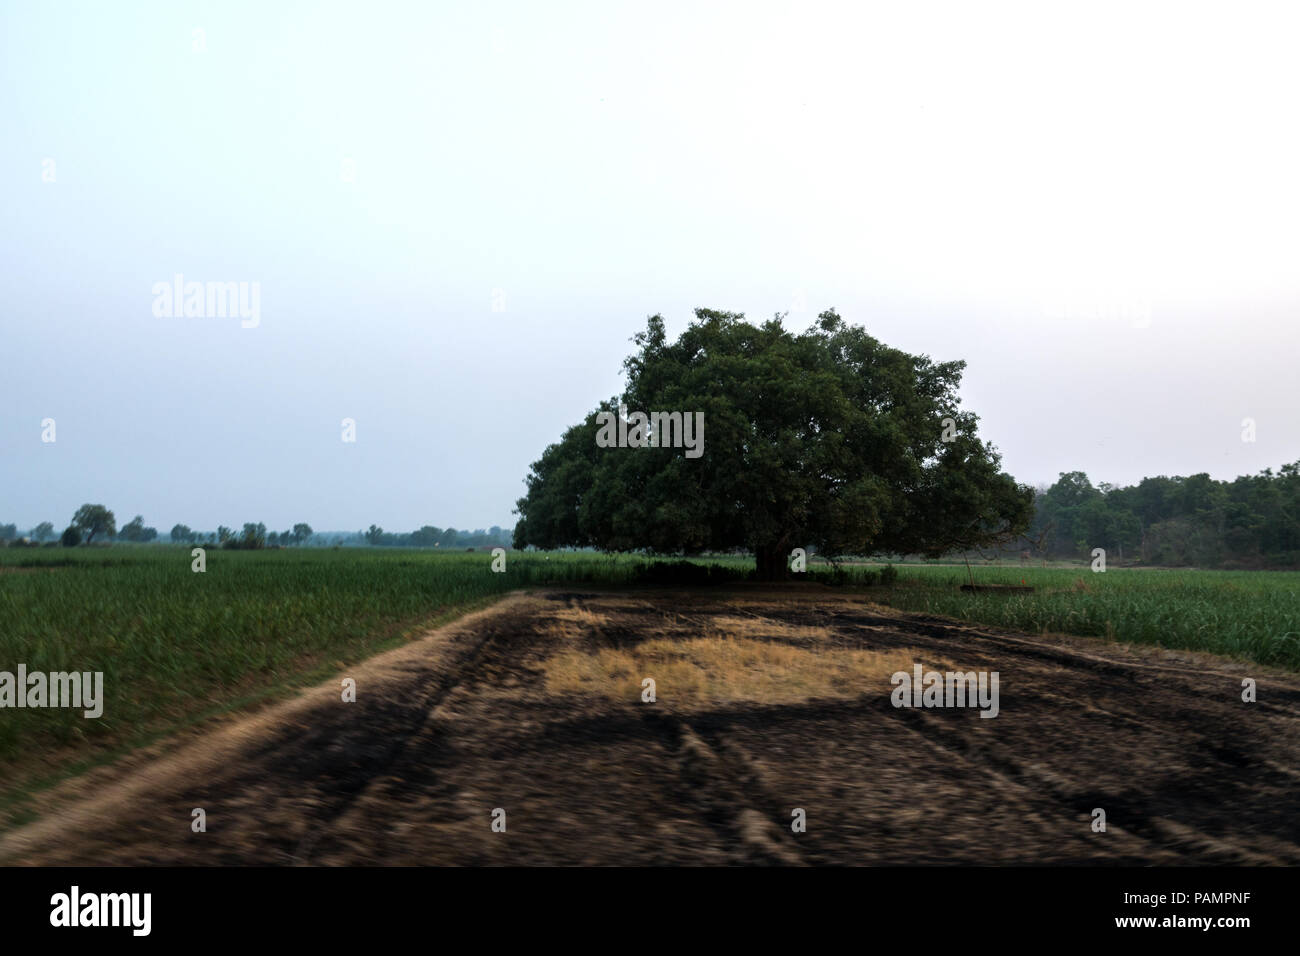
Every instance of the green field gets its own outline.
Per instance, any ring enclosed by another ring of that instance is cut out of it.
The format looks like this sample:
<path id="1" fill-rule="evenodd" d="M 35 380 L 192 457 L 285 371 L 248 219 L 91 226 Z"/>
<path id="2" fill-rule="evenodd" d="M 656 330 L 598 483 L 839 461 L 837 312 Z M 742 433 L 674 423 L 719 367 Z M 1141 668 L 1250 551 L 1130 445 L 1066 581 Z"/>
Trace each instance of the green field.
<path id="1" fill-rule="evenodd" d="M 0 670 L 103 671 L 104 716 L 93 721 L 70 709 L 11 709 L 0 714 L 0 760 L 10 767 L 6 790 L 23 778 L 31 787 L 226 710 L 242 707 L 318 681 L 437 622 L 484 604 L 508 590 L 544 585 L 619 586 L 645 582 L 651 561 L 586 553 L 510 553 L 506 574 L 491 573 L 489 554 L 375 548 L 208 551 L 206 574 L 192 573 L 189 547 L 121 546 L 99 549 L 0 550 Z M 865 584 L 879 569 L 849 567 L 843 586 L 862 588 L 866 597 L 903 609 L 946 615 L 1033 633 L 1053 631 L 1221 653 L 1300 671 L 1300 573 L 1134 570 L 975 568 L 976 583 L 1032 584 L 1038 591 L 1024 595 L 973 595 L 960 592 L 965 568 L 908 564 L 892 585 Z M 709 559 L 738 575 L 754 565 L 747 558 Z M 829 581 L 829 571 L 815 567 L 809 577 Z"/>
<path id="2" fill-rule="evenodd" d="M 592 556 L 511 555 L 506 574 L 491 573 L 489 554 L 387 549 L 208 551 L 206 573 L 193 573 L 189 547 L 116 546 L 103 549 L 0 550 L 0 670 L 13 671 L 21 661 L 31 671 L 103 671 L 106 699 L 102 718 L 87 721 L 75 710 L 6 710 L 0 720 L 0 762 L 22 752 L 133 746 L 187 722 L 291 687 L 314 682 L 342 667 L 402 641 L 407 635 L 454 613 L 482 605 L 498 594 L 544 581 L 617 583 L 630 580 L 639 562 Z"/>
<path id="3" fill-rule="evenodd" d="M 964 567 L 903 566 L 898 582 L 889 590 L 888 603 L 901 609 L 934 613 L 1032 633 L 1047 632 L 1109 637 L 1120 641 L 1210 652 L 1300 671 L 1300 572 L 1219 571 L 1112 568 L 1103 573 L 1094 573 L 1085 565 L 1075 568 L 974 568 L 976 584 L 1029 584 L 1037 589 L 1031 594 L 972 594 L 959 591 L 968 578 Z"/>

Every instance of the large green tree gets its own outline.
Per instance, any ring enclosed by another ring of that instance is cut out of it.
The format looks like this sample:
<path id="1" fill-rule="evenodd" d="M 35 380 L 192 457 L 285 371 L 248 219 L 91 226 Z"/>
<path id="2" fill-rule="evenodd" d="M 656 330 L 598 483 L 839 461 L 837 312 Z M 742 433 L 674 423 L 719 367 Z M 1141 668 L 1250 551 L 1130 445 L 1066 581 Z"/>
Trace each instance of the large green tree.
<path id="1" fill-rule="evenodd" d="M 1032 516 L 1033 491 L 1000 471 L 997 451 L 976 436 L 976 416 L 959 408 L 957 393 L 964 362 L 939 363 L 886 346 L 830 310 L 802 335 L 785 330 L 779 317 L 755 326 L 738 314 L 702 309 L 676 342 L 669 342 L 662 318 L 654 315 L 633 339 L 639 350 L 626 360 L 627 384 L 623 394 L 602 404 L 545 451 L 526 478 L 527 495 L 518 501 L 515 547 L 593 546 L 604 550 L 682 553 L 743 548 L 754 553 L 761 578 L 784 577 L 791 548 L 813 547 L 823 554 L 937 553 L 980 545 L 1022 532 Z M 675 447 L 601 447 L 596 438 L 623 406 L 630 412 L 703 413 L 702 449 Z"/>

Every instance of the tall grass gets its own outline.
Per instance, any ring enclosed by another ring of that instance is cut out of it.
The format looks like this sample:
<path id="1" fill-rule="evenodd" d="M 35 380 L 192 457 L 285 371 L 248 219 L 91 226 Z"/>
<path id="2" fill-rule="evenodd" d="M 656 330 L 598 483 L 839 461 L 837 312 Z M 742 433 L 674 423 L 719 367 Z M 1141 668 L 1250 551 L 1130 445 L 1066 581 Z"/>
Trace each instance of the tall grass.
<path id="1" fill-rule="evenodd" d="M 509 555 L 508 574 L 491 573 L 491 555 L 379 549 L 252 551 L 208 551 L 206 573 L 192 573 L 189 549 L 168 547 L 0 552 L 0 670 L 14 671 L 20 662 L 30 671 L 103 671 L 105 703 L 101 719 L 84 719 L 79 709 L 0 710 L 0 762 L 17 754 L 83 744 L 98 746 L 137 740 L 197 714 L 218 709 L 270 687 L 305 682 L 399 642 L 405 635 L 450 612 L 478 605 L 502 592 L 539 583 L 619 583 L 632 580 L 641 562 L 590 555 Z"/>
<path id="2" fill-rule="evenodd" d="M 1300 671 L 1300 572 L 1285 572 L 1113 569 L 1094 574 L 1087 566 L 1077 569 L 976 568 L 976 584 L 1029 584 L 1037 589 L 1032 593 L 965 593 L 959 587 L 968 581 L 964 568 L 908 566 L 886 596 L 890 604 L 905 610 L 930 612 L 1033 633 L 1051 632 L 1110 637 L 1124 642 L 1214 652 Z"/>

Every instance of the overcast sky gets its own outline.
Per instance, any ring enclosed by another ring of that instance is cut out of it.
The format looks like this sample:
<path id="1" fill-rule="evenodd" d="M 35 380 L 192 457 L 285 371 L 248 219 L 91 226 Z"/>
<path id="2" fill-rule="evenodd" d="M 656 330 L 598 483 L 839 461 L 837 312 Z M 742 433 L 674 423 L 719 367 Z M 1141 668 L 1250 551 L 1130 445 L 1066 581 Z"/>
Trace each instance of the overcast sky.
<path id="1" fill-rule="evenodd" d="M 798 330 L 829 306 L 893 347 L 969 362 L 962 396 L 1019 480 L 1044 484 L 1068 469 L 1124 485 L 1154 474 L 1243 475 L 1300 458 L 1300 147 L 1298 17 L 1283 4 L 722 4 L 185 3 L 4 2 L 0 27 L 0 522 L 66 524 L 80 503 L 95 501 L 160 528 L 307 521 L 318 529 L 508 526 L 530 461 L 621 383 L 620 364 L 647 315 L 661 312 L 676 335 L 699 306 L 741 311 L 757 322 L 783 311 Z M 155 284 L 184 280 L 260 283 L 259 321 L 156 316 Z M 356 442 L 342 442 L 342 418 L 356 421 Z M 1256 441 L 1242 441 L 1243 418 L 1255 420 Z"/>

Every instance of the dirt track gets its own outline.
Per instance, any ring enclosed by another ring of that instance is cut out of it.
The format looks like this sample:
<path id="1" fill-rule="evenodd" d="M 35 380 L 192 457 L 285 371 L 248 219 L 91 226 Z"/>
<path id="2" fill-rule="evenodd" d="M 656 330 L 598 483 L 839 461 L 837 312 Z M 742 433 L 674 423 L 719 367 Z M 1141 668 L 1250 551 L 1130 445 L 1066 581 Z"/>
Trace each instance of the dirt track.
<path id="1" fill-rule="evenodd" d="M 44 818 L 0 837 L 0 862 L 49 864 L 1069 864 L 1300 864 L 1300 680 L 1205 656 L 1134 650 L 1098 642 L 1004 634 L 874 606 L 853 595 L 805 591 L 566 593 L 518 595 L 345 673 L 357 680 L 357 702 L 341 702 L 338 681 L 189 742 L 169 755 L 88 775 L 52 794 Z M 657 676 L 657 702 L 642 703 L 637 653 L 704 633 L 722 641 L 698 645 L 718 654 L 778 655 L 814 692 L 800 700 L 759 671 L 713 696 L 707 667 L 680 661 Z M 888 673 L 899 661 L 1000 673 L 1000 714 L 983 720 L 975 709 L 902 709 L 891 706 Z M 1259 702 L 1241 702 L 1241 677 L 1259 679 Z M 598 660 L 611 669 L 609 681 L 572 670 Z M 191 809 L 206 810 L 207 833 L 191 832 Z M 806 811 L 807 832 L 790 832 L 792 809 Z M 1107 833 L 1091 831 L 1094 807 L 1106 809 Z M 506 810 L 507 832 L 492 832 L 492 809 Z"/>

